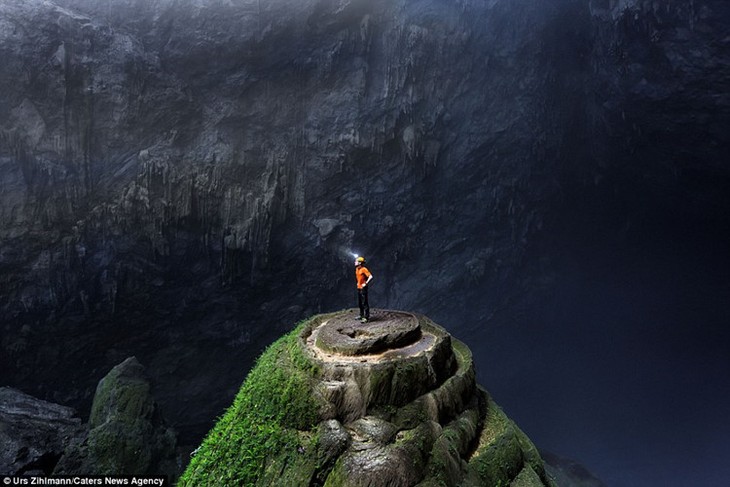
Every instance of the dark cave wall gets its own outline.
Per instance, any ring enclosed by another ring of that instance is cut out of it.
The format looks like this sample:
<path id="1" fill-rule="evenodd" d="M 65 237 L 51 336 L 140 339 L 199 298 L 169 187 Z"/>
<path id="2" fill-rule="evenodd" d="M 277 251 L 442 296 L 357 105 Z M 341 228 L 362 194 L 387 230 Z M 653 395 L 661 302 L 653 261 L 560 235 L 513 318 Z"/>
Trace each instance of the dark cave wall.
<path id="1" fill-rule="evenodd" d="M 726 213 L 728 200 L 719 195 L 728 182 L 726 154 L 730 145 L 730 136 L 727 130 L 730 108 L 728 93 L 730 74 L 728 55 L 730 27 L 727 23 L 730 7 L 726 2 L 665 2 L 635 1 L 621 9 L 604 10 L 591 5 L 594 17 L 593 46 L 590 56 L 593 70 L 594 108 L 596 150 L 591 155 L 600 168 L 593 176 L 596 187 L 605 182 L 608 187 L 628 187 L 623 193 L 629 197 L 646 196 L 645 201 L 671 205 L 678 200 L 681 204 L 676 210 L 697 217 L 704 215 L 720 221 Z M 627 206 L 641 206 L 640 201 L 630 201 Z"/>
<path id="2" fill-rule="evenodd" d="M 353 303 L 348 248 L 369 256 L 377 279 L 373 295 L 375 305 L 419 310 L 467 329 L 495 320 L 541 284 L 542 271 L 550 262 L 534 239 L 568 223 L 589 218 L 608 201 L 626 210 L 609 220 L 619 230 L 647 206 L 634 203 L 649 191 L 659 206 L 682 193 L 694 215 L 714 208 L 720 220 L 728 204 L 721 190 L 727 187 L 728 100 L 727 5 L 718 1 L 695 2 L 691 11 L 681 2 L 498 2 L 379 2 L 279 1 L 233 5 L 222 2 L 98 2 L 59 0 L 54 3 L 9 1 L 0 5 L 0 111 L 7 114 L 0 123 L 0 320 L 3 324 L 1 366 L 8 384 L 78 408 L 90 399 L 92 385 L 113 365 L 134 352 L 151 371 L 168 417 L 202 431 L 232 395 L 259 349 L 293 322 L 317 311 L 348 307 Z M 180 405 L 181 383 L 188 399 Z"/>

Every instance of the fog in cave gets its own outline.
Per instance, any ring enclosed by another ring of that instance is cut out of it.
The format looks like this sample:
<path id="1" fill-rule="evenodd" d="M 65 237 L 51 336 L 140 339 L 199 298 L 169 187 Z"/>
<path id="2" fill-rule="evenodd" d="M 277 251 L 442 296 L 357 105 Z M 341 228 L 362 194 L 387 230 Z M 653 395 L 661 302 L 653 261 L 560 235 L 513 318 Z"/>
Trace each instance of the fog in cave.
<path id="1" fill-rule="evenodd" d="M 724 0 L 666 1 L 540 0 L 260 0 L 110 0 L 5 0 L 0 11 L 0 384 L 73 408 L 87 418 L 96 383 L 114 366 L 133 354 L 148 368 L 157 401 L 187 453 L 196 447 L 234 395 L 258 354 L 272 341 L 311 314 L 356 306 L 350 251 L 364 254 L 374 275 L 371 306 L 422 312 L 472 348 L 479 381 L 541 450 L 579 462 L 610 487 L 722 485 L 730 478 L 730 380 L 730 5 Z"/>

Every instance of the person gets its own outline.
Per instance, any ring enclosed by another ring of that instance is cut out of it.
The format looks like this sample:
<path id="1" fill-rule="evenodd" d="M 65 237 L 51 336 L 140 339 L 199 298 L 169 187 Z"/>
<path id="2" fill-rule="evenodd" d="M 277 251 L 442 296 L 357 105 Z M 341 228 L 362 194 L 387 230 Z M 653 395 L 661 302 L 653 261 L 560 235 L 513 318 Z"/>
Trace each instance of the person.
<path id="1" fill-rule="evenodd" d="M 355 273 L 357 285 L 358 297 L 358 303 L 360 311 L 359 321 L 365 323 L 370 319 L 370 313 L 368 299 L 368 285 L 373 278 L 373 276 L 365 266 L 365 258 L 360 256 L 355 259 Z"/>

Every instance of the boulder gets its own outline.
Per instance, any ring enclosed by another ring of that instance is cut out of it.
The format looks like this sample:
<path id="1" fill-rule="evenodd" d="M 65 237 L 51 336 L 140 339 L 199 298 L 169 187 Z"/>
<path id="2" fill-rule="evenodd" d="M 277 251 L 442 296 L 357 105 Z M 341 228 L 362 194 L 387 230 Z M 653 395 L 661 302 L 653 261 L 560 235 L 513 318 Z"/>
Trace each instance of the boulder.
<path id="1" fill-rule="evenodd" d="M 63 452 L 65 447 L 70 441 L 83 435 L 84 427 L 75 410 L 71 408 L 38 399 L 13 388 L 0 387 L 0 472 L 13 475 L 33 474 L 47 475 L 52 472 Z"/>
<path id="2" fill-rule="evenodd" d="M 151 387 L 143 367 L 135 357 L 130 357 L 115 367 L 99 382 L 92 406 L 87 435 L 71 444 L 55 469 L 54 474 L 94 473 L 99 475 L 110 474 L 166 474 L 172 476 L 178 471 L 176 456 L 176 436 L 174 431 L 166 425 L 151 394 Z"/>

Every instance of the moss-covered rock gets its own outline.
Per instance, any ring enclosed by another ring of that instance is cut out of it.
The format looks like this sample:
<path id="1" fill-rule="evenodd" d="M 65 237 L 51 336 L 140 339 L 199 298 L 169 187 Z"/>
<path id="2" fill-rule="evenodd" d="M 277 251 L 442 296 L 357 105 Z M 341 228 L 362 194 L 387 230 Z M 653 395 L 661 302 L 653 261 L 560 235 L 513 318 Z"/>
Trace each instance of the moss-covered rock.
<path id="1" fill-rule="evenodd" d="M 261 485 L 306 485 L 317 476 L 320 458 L 331 456 L 331 441 L 319 448 L 320 412 L 324 403 L 320 395 L 315 393 L 319 375 L 316 365 L 305 358 L 297 338 L 303 326 L 274 343 L 263 353 L 246 379 L 233 403 L 206 438 L 179 481 L 178 486 Z"/>
<path id="2" fill-rule="evenodd" d="M 55 474 L 91 473 L 96 474 L 165 474 L 174 478 L 179 471 L 175 450 L 176 436 L 173 430 L 165 425 L 151 392 L 151 387 L 143 367 L 135 357 L 130 357 L 112 369 L 98 384 L 91 410 L 88 433 L 84 438 L 71 444 L 66 450 L 55 470 Z"/>
<path id="3" fill-rule="evenodd" d="M 354 313 L 344 312 L 317 316 L 304 322 L 266 350 L 248 376 L 234 402 L 201 445 L 181 479 L 181 486 L 256 485 L 377 487 L 476 485 L 528 487 L 553 485 L 534 446 L 476 383 L 470 349 L 423 316 L 374 310 L 371 317 L 374 324 L 365 329 L 351 318 Z M 393 317 L 401 315 L 406 322 L 418 324 L 416 333 L 409 324 L 401 334 Z M 344 348 L 332 343 L 345 331 Z M 379 333 L 398 337 L 381 341 Z M 377 326 L 378 319 L 389 320 L 387 326 Z M 357 336 L 368 342 L 358 349 Z M 331 335 L 322 340 L 324 329 Z"/>
<path id="4" fill-rule="evenodd" d="M 554 485 L 553 481 L 546 474 L 543 462 L 536 448 L 529 439 L 504 413 L 484 390 L 479 387 L 479 393 L 483 395 L 486 402 L 486 410 L 484 418 L 484 425 L 480 434 L 477 447 L 469 461 L 470 478 L 478 478 L 479 482 L 470 485 L 485 485 L 480 482 L 487 482 L 487 485 L 509 485 L 525 467 L 530 467 L 538 476 L 544 485 Z"/>

